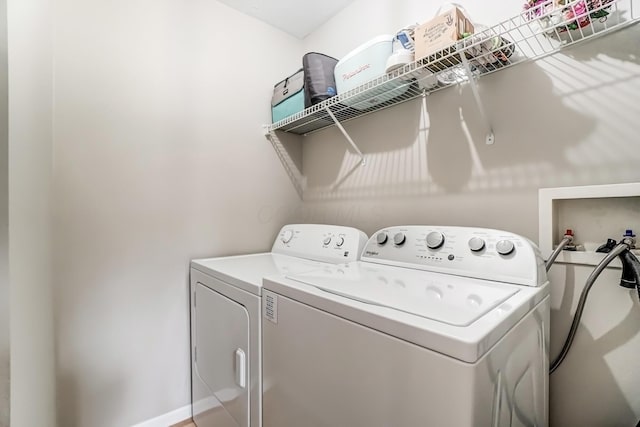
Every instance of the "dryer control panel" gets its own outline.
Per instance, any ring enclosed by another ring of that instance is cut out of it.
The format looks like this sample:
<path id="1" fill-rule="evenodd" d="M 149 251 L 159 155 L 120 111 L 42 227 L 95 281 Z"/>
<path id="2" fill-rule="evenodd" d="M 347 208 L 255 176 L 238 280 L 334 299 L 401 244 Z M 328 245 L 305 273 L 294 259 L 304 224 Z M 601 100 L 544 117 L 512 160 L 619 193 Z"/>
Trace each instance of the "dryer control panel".
<path id="1" fill-rule="evenodd" d="M 272 252 L 294 256 L 319 261 L 334 263 L 343 263 L 359 260 L 363 248 L 367 240 L 366 234 L 360 230 L 350 227 L 331 225 L 309 224 L 291 224 L 283 227 L 278 234 L 273 245 Z"/>
<path id="2" fill-rule="evenodd" d="M 544 261 L 536 245 L 524 237 L 505 231 L 481 228 L 445 226 L 397 226 L 379 230 L 366 243 L 362 256 L 362 261 L 413 268 L 456 275 L 530 286 L 540 286 L 547 281 Z"/>

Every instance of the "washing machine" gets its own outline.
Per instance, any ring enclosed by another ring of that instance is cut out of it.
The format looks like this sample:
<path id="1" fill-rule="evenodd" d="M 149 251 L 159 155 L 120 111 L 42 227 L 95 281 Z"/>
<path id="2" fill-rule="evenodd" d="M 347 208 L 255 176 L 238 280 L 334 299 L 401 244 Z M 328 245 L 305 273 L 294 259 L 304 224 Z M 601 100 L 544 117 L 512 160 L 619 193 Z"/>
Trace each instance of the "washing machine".
<path id="1" fill-rule="evenodd" d="M 261 427 L 261 311 L 262 279 L 267 275 L 297 274 L 319 269 L 331 263 L 342 263 L 357 260 L 368 237 L 361 231 L 353 228 L 327 225 L 302 224 L 284 226 L 275 239 L 271 252 L 245 255 L 195 260 L 191 262 L 190 281 L 191 297 L 192 403 L 193 420 L 198 427 Z"/>
<path id="2" fill-rule="evenodd" d="M 434 426 L 476 427 L 491 426 L 546 426 L 548 422 L 549 287 L 542 258 L 536 246 L 527 239 L 506 231 L 461 227 L 399 226 L 381 230 L 367 242 L 360 261 L 305 273 L 291 273 L 281 277 L 266 277 L 263 283 L 263 421 L 264 427 L 401 427 Z"/>

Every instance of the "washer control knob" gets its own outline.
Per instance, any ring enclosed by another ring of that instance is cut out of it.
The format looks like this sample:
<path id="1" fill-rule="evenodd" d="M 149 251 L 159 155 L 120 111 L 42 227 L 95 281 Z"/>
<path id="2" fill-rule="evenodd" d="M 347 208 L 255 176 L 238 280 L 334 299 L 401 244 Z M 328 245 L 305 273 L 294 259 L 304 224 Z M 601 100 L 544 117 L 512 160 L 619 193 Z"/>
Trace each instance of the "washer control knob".
<path id="1" fill-rule="evenodd" d="M 324 238 L 323 243 L 326 246 L 330 244 L 332 239 L 332 237 L 330 236 L 328 236 Z"/>
<path id="2" fill-rule="evenodd" d="M 404 233 L 400 232 L 398 233 L 396 233 L 393 238 L 394 243 L 396 246 L 400 246 L 404 244 L 406 240 L 406 237 Z"/>
<path id="3" fill-rule="evenodd" d="M 472 237 L 469 241 L 468 243 L 470 250 L 474 252 L 478 252 L 484 249 L 485 247 L 485 241 L 482 239 L 478 237 Z"/>
<path id="4" fill-rule="evenodd" d="M 345 240 L 343 236 L 339 236 L 337 239 L 336 244 L 337 247 L 341 247 L 344 244 Z"/>
<path id="5" fill-rule="evenodd" d="M 445 236 L 440 232 L 434 231 L 432 232 L 431 232 L 427 235 L 426 240 L 427 246 L 431 249 L 437 249 L 443 245 L 445 240 Z"/>
<path id="6" fill-rule="evenodd" d="M 388 238 L 387 234 L 385 232 L 381 232 L 376 235 L 376 240 L 379 245 L 383 245 L 387 242 Z"/>
<path id="7" fill-rule="evenodd" d="M 288 229 L 289 230 L 285 230 L 282 235 L 281 240 L 285 244 L 290 242 L 292 239 L 294 234 L 293 231 Z"/>
<path id="8" fill-rule="evenodd" d="M 510 254 L 514 251 L 515 247 L 513 242 L 509 240 L 502 240 L 497 242 L 496 247 L 497 252 L 501 255 L 505 256 Z"/>

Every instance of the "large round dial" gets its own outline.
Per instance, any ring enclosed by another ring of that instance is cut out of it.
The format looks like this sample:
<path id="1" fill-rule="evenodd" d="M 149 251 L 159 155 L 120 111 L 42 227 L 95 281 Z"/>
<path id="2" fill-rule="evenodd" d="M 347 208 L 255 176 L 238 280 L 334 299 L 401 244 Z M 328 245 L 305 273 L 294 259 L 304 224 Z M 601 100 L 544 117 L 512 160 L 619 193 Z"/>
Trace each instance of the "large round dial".
<path id="1" fill-rule="evenodd" d="M 404 233 L 400 232 L 394 235 L 393 240 L 395 245 L 400 246 L 404 244 L 406 240 L 406 237 Z"/>
<path id="2" fill-rule="evenodd" d="M 294 234 L 292 230 L 285 230 L 282 235 L 281 240 L 285 244 L 290 242 Z"/>
<path id="3" fill-rule="evenodd" d="M 436 231 L 432 231 L 427 235 L 426 240 L 427 246 L 431 249 L 436 249 L 440 247 L 444 244 L 445 240 L 445 236 L 440 232 Z"/>
<path id="4" fill-rule="evenodd" d="M 378 244 L 383 245 L 387 242 L 388 238 L 387 234 L 385 232 L 381 232 L 376 235 L 376 240 Z"/>
<path id="5" fill-rule="evenodd" d="M 323 239 L 323 243 L 325 246 L 330 244 L 332 239 L 332 237 L 330 236 L 328 236 Z"/>
<path id="6" fill-rule="evenodd" d="M 344 244 L 345 240 L 343 236 L 339 236 L 337 239 L 336 244 L 337 247 L 341 247 Z"/>
<path id="7" fill-rule="evenodd" d="M 485 245 L 485 241 L 482 239 L 478 237 L 472 237 L 469 241 L 468 243 L 470 250 L 474 252 L 478 252 L 484 249 Z"/>
<path id="8" fill-rule="evenodd" d="M 508 240 L 501 240 L 496 243 L 496 251 L 501 255 L 508 255 L 512 253 L 514 251 L 515 247 L 512 241 Z"/>

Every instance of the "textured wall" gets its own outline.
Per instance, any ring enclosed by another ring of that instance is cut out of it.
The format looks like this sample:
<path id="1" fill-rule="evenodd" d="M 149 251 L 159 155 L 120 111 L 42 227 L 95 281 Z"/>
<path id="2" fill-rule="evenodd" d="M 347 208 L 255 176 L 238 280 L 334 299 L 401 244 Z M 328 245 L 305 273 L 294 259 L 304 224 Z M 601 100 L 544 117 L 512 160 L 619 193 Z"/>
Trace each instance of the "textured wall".
<path id="1" fill-rule="evenodd" d="M 188 266 L 192 258 L 269 249 L 276 231 L 291 218 L 300 201 L 269 142 L 262 136 L 261 125 L 270 120 L 269 101 L 273 84 L 298 69 L 300 41 L 214 1 L 151 0 L 117 1 L 60 0 L 56 2 L 55 37 L 54 259 L 59 425 L 67 427 L 133 425 L 190 404 L 190 379 Z"/>

